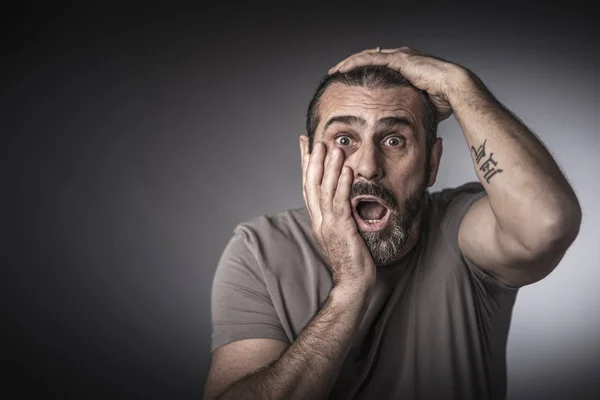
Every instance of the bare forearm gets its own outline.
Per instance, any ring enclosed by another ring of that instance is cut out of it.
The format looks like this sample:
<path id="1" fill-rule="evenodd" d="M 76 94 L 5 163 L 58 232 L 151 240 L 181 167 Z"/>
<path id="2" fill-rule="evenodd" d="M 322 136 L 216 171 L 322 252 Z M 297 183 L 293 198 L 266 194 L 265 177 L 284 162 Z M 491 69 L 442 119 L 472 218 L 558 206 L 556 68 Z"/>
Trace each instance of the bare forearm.
<path id="1" fill-rule="evenodd" d="M 516 117 L 494 98 L 479 79 L 469 73 L 449 98 L 452 107 L 467 141 L 478 178 L 485 187 L 492 209 L 499 223 L 504 231 L 513 233 L 525 242 L 534 241 L 539 232 L 534 230 L 535 226 L 546 232 L 550 227 L 564 226 L 566 221 L 577 217 L 579 207 L 575 194 L 550 153 L 536 136 Z"/>
<path id="2" fill-rule="evenodd" d="M 330 391 L 353 341 L 356 332 L 366 310 L 369 296 L 367 292 L 352 292 L 334 287 L 325 305 L 301 333 L 298 338 L 275 363 L 257 371 L 236 383 L 221 396 L 218 400 L 239 399 L 325 399 Z"/>

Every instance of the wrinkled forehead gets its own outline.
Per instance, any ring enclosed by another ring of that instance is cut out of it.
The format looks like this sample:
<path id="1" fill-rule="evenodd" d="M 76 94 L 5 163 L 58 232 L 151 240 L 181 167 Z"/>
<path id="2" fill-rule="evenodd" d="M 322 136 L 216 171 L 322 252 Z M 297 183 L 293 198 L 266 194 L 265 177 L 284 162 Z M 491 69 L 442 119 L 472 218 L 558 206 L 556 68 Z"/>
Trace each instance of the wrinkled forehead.
<path id="1" fill-rule="evenodd" d="M 367 129 L 374 127 L 379 119 L 387 117 L 404 117 L 410 120 L 420 133 L 424 133 L 422 107 L 419 95 L 412 87 L 404 86 L 389 88 L 370 88 L 346 85 L 339 83 L 335 83 L 326 89 L 321 98 L 318 109 L 319 121 L 316 131 L 317 135 L 321 134 L 327 121 L 336 116 L 343 115 L 352 115 L 365 120 Z"/>

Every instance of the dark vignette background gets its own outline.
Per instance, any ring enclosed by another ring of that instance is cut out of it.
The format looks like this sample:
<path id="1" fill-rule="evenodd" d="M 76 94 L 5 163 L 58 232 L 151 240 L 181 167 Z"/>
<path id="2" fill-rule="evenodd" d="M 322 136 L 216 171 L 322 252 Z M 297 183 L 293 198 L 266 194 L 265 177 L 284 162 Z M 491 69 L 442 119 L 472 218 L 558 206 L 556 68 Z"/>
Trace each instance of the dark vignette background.
<path id="1" fill-rule="evenodd" d="M 303 131 L 305 110 L 319 77 L 340 59 L 363 48 L 410 46 L 466 65 L 478 73 L 503 102 L 529 123 L 555 154 L 580 194 L 585 213 L 581 236 L 557 272 L 520 295 L 509 342 L 509 391 L 511 399 L 590 398 L 599 395 L 598 290 L 597 188 L 600 147 L 597 132 L 598 22 L 591 8 L 570 1 L 564 5 L 493 3 L 439 5 L 431 2 L 377 4 L 373 2 L 328 6 L 306 3 L 264 6 L 199 4 L 192 8 L 168 2 L 160 6 L 82 2 L 86 5 L 18 3 L 3 11 L 0 113 L 2 140 L 3 211 L 2 321 L 5 390 L 16 389 L 14 398 L 30 398 L 33 394 L 51 398 L 200 398 L 210 359 L 210 286 L 217 260 L 237 221 L 302 205 L 297 137 Z M 464 141 L 454 121 L 447 121 L 441 133 L 445 138 L 444 162 L 436 188 L 458 184 L 475 177 Z"/>

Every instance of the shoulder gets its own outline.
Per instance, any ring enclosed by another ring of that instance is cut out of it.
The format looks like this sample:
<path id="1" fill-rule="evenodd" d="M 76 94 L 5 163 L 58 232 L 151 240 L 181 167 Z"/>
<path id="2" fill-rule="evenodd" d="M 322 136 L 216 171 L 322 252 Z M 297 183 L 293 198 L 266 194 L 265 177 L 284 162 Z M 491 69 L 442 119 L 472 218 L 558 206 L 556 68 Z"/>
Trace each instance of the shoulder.
<path id="1" fill-rule="evenodd" d="M 307 209 L 303 207 L 270 214 L 260 215 L 237 224 L 234 230 L 234 241 L 239 244 L 236 249 L 243 257 L 241 268 L 248 272 L 240 286 L 247 290 L 244 285 L 248 282 L 250 276 L 257 281 L 256 286 L 260 288 L 261 296 L 265 296 L 275 309 L 279 319 L 290 339 L 297 337 L 302 329 L 318 311 L 331 291 L 332 283 L 329 270 L 322 257 L 317 243 L 312 234 L 311 220 Z M 235 258 L 229 255 L 229 259 Z"/>
<path id="2" fill-rule="evenodd" d="M 240 223 L 234 229 L 235 236 L 242 240 L 261 266 L 271 268 L 281 265 L 283 260 L 296 261 L 304 254 L 313 254 L 316 250 L 316 244 L 312 235 L 310 216 L 306 208 L 291 209 L 271 214 L 266 214 L 258 216 Z"/>
<path id="3" fill-rule="evenodd" d="M 458 186 L 445 188 L 430 194 L 429 199 L 429 233 L 434 235 L 439 233 L 459 257 L 462 258 L 458 244 L 458 234 L 463 219 L 471 206 L 478 200 L 486 195 L 485 189 L 479 181 L 468 182 Z"/>
<path id="4" fill-rule="evenodd" d="M 242 237 L 248 246 L 256 245 L 258 241 L 271 241 L 288 240 L 291 238 L 304 235 L 307 229 L 310 229 L 310 217 L 306 208 L 291 209 L 271 214 L 264 214 L 239 223 L 234 227 L 234 232 Z"/>
<path id="5" fill-rule="evenodd" d="M 308 211 L 304 209 L 292 209 L 277 213 L 260 215 L 239 223 L 234 227 L 233 234 L 221 255 L 217 270 L 217 275 L 221 274 L 237 273 L 246 277 L 250 275 L 259 281 L 268 281 L 272 278 L 277 281 L 283 276 L 286 276 L 299 268 L 305 258 L 313 255 L 310 230 L 306 232 L 306 224 L 310 225 Z"/>
<path id="6" fill-rule="evenodd" d="M 455 187 L 445 188 L 435 192 L 430 195 L 432 210 L 448 211 L 452 211 L 453 208 L 462 207 L 468 208 L 473 203 L 481 197 L 486 194 L 484 187 L 479 181 L 471 181 Z"/>

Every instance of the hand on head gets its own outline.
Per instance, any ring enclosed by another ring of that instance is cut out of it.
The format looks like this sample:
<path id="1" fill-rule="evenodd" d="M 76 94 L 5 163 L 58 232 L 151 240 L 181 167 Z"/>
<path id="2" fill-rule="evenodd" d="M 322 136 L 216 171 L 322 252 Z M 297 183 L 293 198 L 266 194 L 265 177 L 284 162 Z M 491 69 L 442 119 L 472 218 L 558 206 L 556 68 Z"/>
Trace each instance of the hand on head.
<path id="1" fill-rule="evenodd" d="M 374 49 L 367 49 L 348 57 L 341 61 L 329 70 L 328 74 L 344 73 L 358 67 L 369 66 L 384 66 L 398 71 L 416 87 L 428 93 L 437 110 L 438 121 L 448 118 L 453 112 L 449 98 L 468 72 L 465 68 L 457 64 L 429 55 L 422 53 L 408 47 L 404 47 L 392 49 L 382 49 L 378 47 Z"/>

